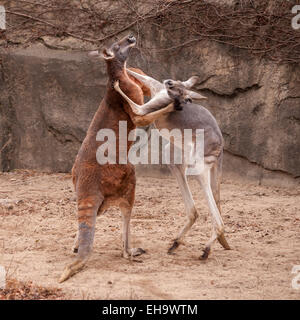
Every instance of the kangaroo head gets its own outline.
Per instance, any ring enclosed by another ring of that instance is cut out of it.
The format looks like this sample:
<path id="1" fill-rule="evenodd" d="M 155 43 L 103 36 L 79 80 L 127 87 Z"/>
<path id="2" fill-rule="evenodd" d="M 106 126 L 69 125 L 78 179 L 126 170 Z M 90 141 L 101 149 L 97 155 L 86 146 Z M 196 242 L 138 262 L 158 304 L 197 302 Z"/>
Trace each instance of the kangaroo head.
<path id="1" fill-rule="evenodd" d="M 166 80 L 163 82 L 169 96 L 169 97 L 173 99 L 174 103 L 174 108 L 177 110 L 182 110 L 184 106 L 188 104 L 188 103 L 192 103 L 193 99 L 199 100 L 202 99 L 206 99 L 206 97 L 205 97 L 200 94 L 193 91 L 189 90 L 191 88 L 196 84 L 198 80 L 198 76 L 194 76 L 189 79 L 188 80 L 183 82 L 170 79 Z"/>
<path id="2" fill-rule="evenodd" d="M 175 110 L 182 110 L 185 105 L 192 102 L 192 98 L 188 95 L 188 91 L 181 81 L 177 81 L 170 79 L 168 79 L 163 82 L 169 96 L 174 102 L 174 106 Z"/>
<path id="3" fill-rule="evenodd" d="M 89 53 L 90 56 L 101 57 L 103 58 L 110 67 L 111 70 L 117 70 L 124 69 L 125 63 L 129 55 L 131 48 L 135 46 L 136 42 L 135 36 L 129 35 L 114 43 L 108 48 L 104 48 L 100 54 L 98 50 L 97 51 L 93 51 Z"/>

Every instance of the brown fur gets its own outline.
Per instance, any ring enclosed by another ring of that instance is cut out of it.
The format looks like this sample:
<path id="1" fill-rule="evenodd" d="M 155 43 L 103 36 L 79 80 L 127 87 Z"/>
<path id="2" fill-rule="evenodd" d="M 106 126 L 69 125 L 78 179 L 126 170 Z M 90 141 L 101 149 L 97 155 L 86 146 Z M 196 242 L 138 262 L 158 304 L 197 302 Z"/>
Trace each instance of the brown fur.
<path id="1" fill-rule="evenodd" d="M 96 193 L 100 193 L 103 198 L 103 202 L 98 211 L 101 212 L 103 207 L 107 207 L 106 203 L 111 203 L 120 201 L 125 202 L 131 207 L 134 201 L 135 177 L 134 166 L 130 164 L 114 164 L 98 165 L 96 158 L 96 152 L 98 148 L 103 142 L 96 141 L 97 132 L 102 128 L 109 128 L 115 131 L 118 145 L 119 129 L 119 121 L 123 120 L 127 121 L 127 136 L 131 130 L 137 128 L 132 118 L 136 118 L 128 104 L 111 86 L 111 79 L 118 79 L 120 82 L 120 86 L 129 98 L 138 104 L 143 104 L 144 96 L 150 94 L 149 89 L 133 77 L 127 75 L 125 67 L 117 72 L 112 73 L 111 69 L 116 70 L 108 64 L 107 71 L 110 79 L 107 86 L 105 95 L 91 123 L 75 161 L 72 171 L 73 181 L 77 195 L 78 203 L 78 207 L 88 199 L 91 195 L 91 190 Z M 138 73 L 144 74 L 140 69 L 129 68 Z M 127 151 L 134 142 L 127 142 Z M 116 155 L 118 160 L 119 152 L 117 147 Z M 85 220 L 81 217 L 79 218 Z"/>
<path id="2" fill-rule="evenodd" d="M 151 93 L 149 88 L 144 84 L 137 79 L 130 75 L 129 74 L 129 78 L 133 81 L 138 85 L 140 86 L 143 92 L 143 95 L 147 97 L 151 97 Z M 137 68 L 129 67 L 131 68 L 126 68 L 142 75 L 146 75 L 143 71 Z"/>
<path id="3" fill-rule="evenodd" d="M 109 128 L 115 131 L 118 145 L 119 125 L 119 121 L 123 120 L 127 121 L 127 134 L 136 127 L 132 121 L 130 116 L 132 112 L 127 103 L 121 97 L 111 86 L 109 81 L 104 98 L 92 121 L 82 145 L 77 156 L 72 171 L 73 179 L 78 200 L 78 205 L 88 197 L 93 193 L 101 194 L 103 198 L 103 206 L 105 206 L 105 202 L 113 202 L 122 200 L 132 207 L 134 200 L 135 175 L 133 165 L 129 164 L 112 164 L 98 165 L 96 158 L 96 152 L 98 148 L 103 142 L 96 141 L 97 132 L 102 128 Z M 127 75 L 125 68 L 116 74 L 109 74 L 109 78 L 119 79 L 121 88 L 135 103 L 143 104 L 143 92 Z M 127 142 L 127 149 L 128 151 L 133 142 Z M 108 65 L 108 73 L 112 71 Z M 117 147 L 117 160 L 119 155 Z M 100 212 L 102 205 L 99 209 Z"/>

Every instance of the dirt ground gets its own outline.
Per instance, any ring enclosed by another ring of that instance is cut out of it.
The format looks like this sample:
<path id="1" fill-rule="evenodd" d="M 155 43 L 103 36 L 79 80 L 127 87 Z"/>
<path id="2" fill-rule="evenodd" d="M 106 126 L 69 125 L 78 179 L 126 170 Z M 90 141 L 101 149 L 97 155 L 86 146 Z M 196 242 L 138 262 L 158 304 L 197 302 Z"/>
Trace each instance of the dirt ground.
<path id="1" fill-rule="evenodd" d="M 200 217 L 175 255 L 167 255 L 167 249 L 185 221 L 184 208 L 176 181 L 171 177 L 138 177 L 135 208 L 132 217 L 132 245 L 146 249 L 147 253 L 134 262 L 121 258 L 121 216 L 117 208 L 110 209 L 97 219 L 96 233 L 93 253 L 85 269 L 63 284 L 58 284 L 58 279 L 65 265 L 70 262 L 74 255 L 71 250 L 76 231 L 76 204 L 70 174 L 49 174 L 24 171 L 0 174 L 0 264 L 5 265 L 9 278 L 60 291 L 61 298 L 71 299 L 300 299 L 300 291 L 292 288 L 291 281 L 294 276 L 291 272 L 294 265 L 300 265 L 300 189 L 259 186 L 243 181 L 224 181 L 222 185 L 222 206 L 228 241 L 234 250 L 226 251 L 217 243 L 207 261 L 198 260 L 204 245 L 210 235 L 210 220 L 207 207 L 201 190 L 196 181 L 191 180 L 191 186 Z"/>

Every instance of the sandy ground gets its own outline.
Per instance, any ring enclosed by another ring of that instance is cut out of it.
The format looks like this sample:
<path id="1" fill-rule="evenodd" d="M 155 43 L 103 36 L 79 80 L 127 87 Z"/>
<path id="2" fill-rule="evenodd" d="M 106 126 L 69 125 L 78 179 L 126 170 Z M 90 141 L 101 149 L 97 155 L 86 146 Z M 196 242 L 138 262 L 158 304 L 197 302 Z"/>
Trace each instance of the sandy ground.
<path id="1" fill-rule="evenodd" d="M 225 181 L 222 185 L 222 206 L 228 241 L 234 250 L 226 251 L 217 242 L 208 260 L 204 262 L 199 260 L 204 245 L 210 235 L 210 221 L 206 204 L 201 190 L 196 181 L 191 180 L 191 186 L 200 217 L 175 255 L 167 255 L 167 249 L 185 221 L 184 208 L 176 181 L 171 177 L 138 177 L 135 208 L 132 217 L 132 239 L 133 245 L 147 250 L 147 254 L 139 257 L 138 262 L 127 261 L 121 257 L 121 218 L 119 210 L 113 207 L 97 219 L 96 233 L 93 253 L 85 269 L 61 285 L 57 281 L 66 263 L 70 262 L 74 256 L 71 250 L 76 231 L 76 204 L 70 174 L 46 174 L 27 171 L 0 174 L 0 263 L 6 267 L 9 277 L 22 281 L 30 281 L 39 286 L 62 289 L 65 298 L 82 299 L 300 299 L 300 291 L 292 288 L 291 281 L 294 276 L 291 272 L 294 265 L 300 265 L 300 190 L 259 186 L 241 181 Z"/>

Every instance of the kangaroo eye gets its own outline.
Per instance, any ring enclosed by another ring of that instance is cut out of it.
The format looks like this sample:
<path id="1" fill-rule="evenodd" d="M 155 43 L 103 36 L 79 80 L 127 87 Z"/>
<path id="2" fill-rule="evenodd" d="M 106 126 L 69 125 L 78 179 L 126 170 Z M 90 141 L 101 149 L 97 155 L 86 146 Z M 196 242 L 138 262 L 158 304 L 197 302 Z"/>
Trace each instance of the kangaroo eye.
<path id="1" fill-rule="evenodd" d="M 165 86 L 166 86 L 170 89 L 172 89 L 174 86 L 174 82 L 171 80 L 165 80 L 164 82 Z"/>

